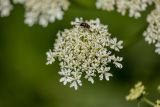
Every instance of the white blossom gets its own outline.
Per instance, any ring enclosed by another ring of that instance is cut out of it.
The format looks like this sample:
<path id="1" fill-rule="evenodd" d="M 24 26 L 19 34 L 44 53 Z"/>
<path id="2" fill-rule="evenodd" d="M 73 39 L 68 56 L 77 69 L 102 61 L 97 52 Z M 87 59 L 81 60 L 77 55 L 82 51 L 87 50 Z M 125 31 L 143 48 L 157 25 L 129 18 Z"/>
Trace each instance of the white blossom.
<path id="1" fill-rule="evenodd" d="M 152 4 L 153 0 L 97 0 L 96 5 L 97 8 L 100 9 L 109 11 L 114 10 L 116 10 L 123 15 L 127 14 L 125 13 L 128 12 L 130 17 L 138 18 L 141 17 L 141 12 L 146 10 L 147 6 L 151 4 Z"/>
<path id="2" fill-rule="evenodd" d="M 10 11 L 11 11 L 13 7 L 10 2 L 10 0 L 0 0 L 0 16 L 2 17 L 9 16 L 10 15 Z"/>
<path id="3" fill-rule="evenodd" d="M 66 69 L 62 69 L 60 73 L 59 71 L 59 73 L 62 77 L 60 80 L 61 83 L 62 81 L 65 86 L 67 83 L 72 81 L 72 78 L 69 76 L 71 76 L 71 72 L 69 68 L 68 70 Z"/>
<path id="4" fill-rule="evenodd" d="M 146 30 L 143 34 L 145 38 L 145 42 L 146 41 L 150 44 L 154 44 L 156 48 L 155 51 L 156 53 L 160 54 L 160 7 L 159 9 L 160 5 L 160 1 L 159 3 L 158 0 L 155 1 L 156 8 L 148 15 L 147 20 L 147 21 L 149 24 Z"/>
<path id="5" fill-rule="evenodd" d="M 49 24 L 47 23 L 53 23 L 57 18 L 57 20 L 61 20 L 63 17 L 64 11 L 66 11 L 68 9 L 69 5 L 69 1 L 67 0 L 14 0 L 16 4 L 17 3 L 23 3 L 26 11 L 25 16 L 25 23 L 29 25 L 30 26 L 31 26 L 37 23 L 42 26 L 45 27 Z"/>
<path id="6" fill-rule="evenodd" d="M 123 58 L 115 55 L 115 53 L 121 51 L 119 50 L 123 48 L 122 45 L 123 41 L 118 41 L 117 38 L 112 38 L 110 33 L 108 31 L 108 27 L 105 25 L 101 24 L 99 19 L 93 20 L 85 21 L 81 18 L 76 18 L 75 21 L 71 22 L 73 28 L 67 29 L 63 31 L 58 32 L 57 37 L 58 35 L 58 37 L 55 42 L 54 47 L 52 51 L 47 52 L 47 64 L 51 64 L 56 60 L 54 59 L 58 59 L 60 62 L 61 71 L 59 73 L 61 77 L 60 82 L 63 82 L 64 85 L 69 84 L 70 84 L 70 87 L 74 87 L 77 91 L 78 87 L 78 86 L 82 86 L 82 83 L 81 78 L 83 77 L 93 84 L 94 82 L 94 78 L 97 74 L 99 76 L 100 80 L 106 79 L 108 81 L 112 74 L 110 73 L 111 65 L 115 65 L 118 68 L 122 68 L 122 64 L 119 62 L 121 62 Z"/>
<path id="7" fill-rule="evenodd" d="M 51 50 L 50 50 L 46 53 L 47 55 L 47 63 L 45 64 L 49 65 L 47 64 L 51 64 L 55 61 L 54 56 L 55 58 L 54 52 L 53 54 Z"/>

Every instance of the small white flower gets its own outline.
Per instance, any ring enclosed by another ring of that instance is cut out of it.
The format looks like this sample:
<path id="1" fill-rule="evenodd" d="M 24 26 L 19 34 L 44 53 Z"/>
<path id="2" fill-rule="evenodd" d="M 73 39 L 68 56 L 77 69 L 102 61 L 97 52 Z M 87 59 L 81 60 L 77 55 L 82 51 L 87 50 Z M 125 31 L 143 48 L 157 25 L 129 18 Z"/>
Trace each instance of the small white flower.
<path id="1" fill-rule="evenodd" d="M 68 69 L 62 69 L 60 73 L 59 71 L 59 75 L 63 76 L 62 77 L 60 80 L 61 83 L 62 81 L 65 86 L 67 83 L 72 81 L 72 78 L 70 77 L 71 73 L 70 69 L 66 70 Z"/>
<path id="2" fill-rule="evenodd" d="M 115 55 L 113 55 L 113 62 L 117 68 L 122 68 L 123 67 L 121 63 L 118 62 L 120 62 L 124 59 L 123 58 L 118 56 L 116 58 Z"/>
<path id="3" fill-rule="evenodd" d="M 111 40 L 110 44 L 111 42 L 111 48 L 117 51 L 120 51 L 118 50 L 124 48 L 122 47 L 123 41 L 120 41 L 118 42 L 117 38 L 113 38 L 113 40 Z"/>
<path id="4" fill-rule="evenodd" d="M 93 77 L 95 77 L 96 76 L 94 72 L 90 70 L 88 71 L 86 71 L 85 79 L 89 79 L 87 80 L 90 81 L 93 85 L 94 81 Z"/>
<path id="5" fill-rule="evenodd" d="M 47 57 L 47 63 L 45 64 L 49 65 L 47 64 L 52 64 L 55 60 L 55 54 L 50 50 L 46 53 Z"/>
<path id="6" fill-rule="evenodd" d="M 0 0 L 0 16 L 2 17 L 9 16 L 11 9 L 12 11 L 13 6 L 11 5 L 10 0 Z"/>
<path id="7" fill-rule="evenodd" d="M 104 76 L 106 80 L 109 81 L 110 76 L 114 76 L 110 73 L 106 72 L 104 73 L 99 75 L 100 80 L 103 80 Z"/>
<path id="8" fill-rule="evenodd" d="M 81 79 L 81 77 L 82 73 L 77 71 L 73 72 L 71 72 L 72 76 L 73 76 L 72 79 L 70 86 L 71 88 L 74 87 L 76 91 L 78 89 L 78 85 L 81 86 L 82 86 L 82 83 L 80 79 Z"/>
<path id="9" fill-rule="evenodd" d="M 70 87 L 74 87 L 77 91 L 78 87 L 82 85 L 81 78 L 83 74 L 85 79 L 86 79 L 93 84 L 94 82 L 94 76 L 99 75 L 100 80 L 107 79 L 105 80 L 109 81 L 109 79 L 112 75 L 110 72 L 111 67 L 108 65 L 113 65 L 113 64 L 118 68 L 122 68 L 122 64 L 120 64 L 123 58 L 116 55 L 112 53 L 118 52 L 123 48 L 122 44 L 123 42 L 122 41 L 118 41 L 117 38 L 112 38 L 110 32 L 109 34 L 108 29 L 106 25 L 101 24 L 99 19 L 93 20 L 85 21 L 81 18 L 76 18 L 75 21 L 71 22 L 74 28 L 66 29 L 60 33 L 59 31 L 57 35 L 58 37 L 55 44 L 54 43 L 54 47 L 53 51 L 49 51 L 47 54 L 47 64 L 51 64 L 56 58 L 60 61 L 61 72 L 59 74 L 62 76 L 60 80 L 65 86 L 68 82 L 70 85 Z"/>
<path id="10" fill-rule="evenodd" d="M 101 69 L 97 72 L 101 74 L 99 76 L 100 80 L 103 80 L 104 78 L 108 81 L 109 81 L 109 77 L 114 75 L 110 74 L 112 73 L 109 73 L 110 69 L 110 67 L 101 67 Z"/>

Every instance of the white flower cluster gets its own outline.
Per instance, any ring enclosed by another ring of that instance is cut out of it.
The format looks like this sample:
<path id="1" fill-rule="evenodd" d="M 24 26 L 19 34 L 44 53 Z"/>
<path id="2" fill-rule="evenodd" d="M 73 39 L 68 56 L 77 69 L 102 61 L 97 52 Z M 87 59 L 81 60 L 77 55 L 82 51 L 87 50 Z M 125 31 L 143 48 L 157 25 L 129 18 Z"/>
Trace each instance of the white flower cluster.
<path id="1" fill-rule="evenodd" d="M 94 82 L 93 76 L 99 75 L 100 80 L 106 79 L 108 81 L 110 76 L 112 76 L 113 75 L 109 72 L 111 68 L 111 65 L 115 65 L 118 68 L 122 68 L 122 64 L 120 62 L 124 59 L 121 57 L 117 56 L 113 53 L 118 52 L 124 47 L 122 45 L 123 41 L 118 41 L 117 38 L 111 38 L 111 34 L 108 31 L 108 30 L 107 26 L 100 23 L 99 19 L 93 20 L 85 21 L 81 18 L 76 18 L 75 21 L 71 22 L 72 26 L 74 27 L 70 29 L 66 29 L 62 32 L 59 32 L 57 35 L 58 37 L 55 44 L 54 45 L 54 49 L 47 52 L 47 64 L 52 64 L 55 60 L 57 57 L 60 62 L 61 71 L 59 73 L 61 77 L 60 81 L 61 83 L 62 81 L 65 86 L 68 82 L 70 85 L 70 87 L 74 87 L 77 91 L 78 87 L 82 85 L 81 78 L 84 74 L 84 78 L 91 82 L 93 84 Z"/>
<path id="2" fill-rule="evenodd" d="M 12 9 L 13 8 L 10 2 L 10 0 L 0 0 L 0 16 L 2 17 L 7 16 L 11 13 L 10 12 Z"/>
<path id="3" fill-rule="evenodd" d="M 97 8 L 100 9 L 106 10 L 109 11 L 116 9 L 117 9 L 117 11 L 123 15 L 125 15 L 127 11 L 129 12 L 129 16 L 132 17 L 137 18 L 141 17 L 141 12 L 146 10 L 147 6 L 150 4 L 152 4 L 153 0 L 97 0 L 96 5 Z"/>
<path id="4" fill-rule="evenodd" d="M 147 18 L 147 22 L 149 23 L 147 30 L 145 31 L 143 35 L 144 35 L 146 41 L 150 44 L 155 44 L 156 49 L 155 50 L 156 53 L 160 54 L 160 1 L 158 2 L 158 0 L 157 1 L 157 2 L 155 2 L 156 7 L 155 10 L 154 10 L 149 14 Z"/>
<path id="5" fill-rule="evenodd" d="M 70 4 L 68 0 L 13 0 L 13 3 L 17 4 L 18 3 L 23 4 L 25 8 L 26 11 L 25 16 L 25 23 L 29 25 L 30 26 L 35 25 L 33 24 L 37 23 L 45 27 L 49 24 L 47 23 L 51 23 L 54 22 L 57 18 L 57 20 L 61 20 L 63 17 L 64 11 L 68 10 L 68 8 Z M 11 10 L 13 7 L 10 2 L 10 0 L 0 0 L 0 16 L 7 16 L 9 15 Z"/>
<path id="6" fill-rule="evenodd" d="M 137 82 L 139 83 L 135 84 L 134 88 L 131 88 L 129 95 L 126 96 L 126 100 L 129 101 L 136 100 L 142 96 L 146 94 L 144 84 L 143 86 L 142 82 Z"/>
<path id="7" fill-rule="evenodd" d="M 25 15 L 25 23 L 29 25 L 30 26 L 31 26 L 36 23 L 37 23 L 43 26 L 44 27 L 46 27 L 50 21 L 51 23 L 54 22 L 56 19 L 61 20 L 63 17 L 64 11 L 68 9 L 69 5 L 69 1 L 67 0 L 14 0 L 19 3 L 23 3 L 25 7 L 26 12 Z"/>

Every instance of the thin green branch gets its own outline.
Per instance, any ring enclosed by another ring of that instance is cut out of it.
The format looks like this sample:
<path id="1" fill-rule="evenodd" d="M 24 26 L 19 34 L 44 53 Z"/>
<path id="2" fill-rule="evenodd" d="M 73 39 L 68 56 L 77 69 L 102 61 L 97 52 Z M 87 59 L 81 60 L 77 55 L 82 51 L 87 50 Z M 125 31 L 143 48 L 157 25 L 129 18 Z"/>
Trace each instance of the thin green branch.
<path id="1" fill-rule="evenodd" d="M 155 107 L 155 103 L 154 103 L 145 97 L 144 98 L 143 96 L 142 101 L 148 104 L 153 107 Z"/>

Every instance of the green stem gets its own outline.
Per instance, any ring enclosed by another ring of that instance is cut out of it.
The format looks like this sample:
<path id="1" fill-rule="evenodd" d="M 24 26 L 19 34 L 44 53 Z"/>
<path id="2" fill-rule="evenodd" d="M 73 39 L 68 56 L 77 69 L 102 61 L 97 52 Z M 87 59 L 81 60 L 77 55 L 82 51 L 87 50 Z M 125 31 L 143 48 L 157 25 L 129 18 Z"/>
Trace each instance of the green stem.
<path id="1" fill-rule="evenodd" d="M 154 103 L 145 97 L 144 98 L 143 96 L 142 101 L 148 104 L 153 107 L 155 107 L 155 103 Z"/>

